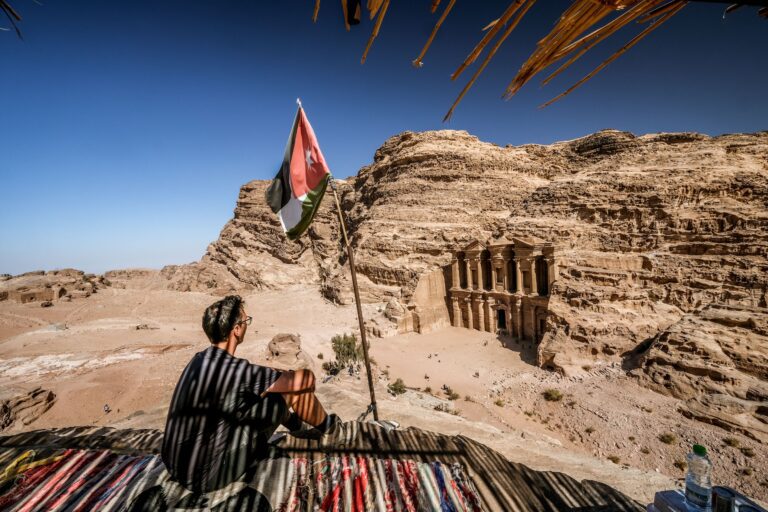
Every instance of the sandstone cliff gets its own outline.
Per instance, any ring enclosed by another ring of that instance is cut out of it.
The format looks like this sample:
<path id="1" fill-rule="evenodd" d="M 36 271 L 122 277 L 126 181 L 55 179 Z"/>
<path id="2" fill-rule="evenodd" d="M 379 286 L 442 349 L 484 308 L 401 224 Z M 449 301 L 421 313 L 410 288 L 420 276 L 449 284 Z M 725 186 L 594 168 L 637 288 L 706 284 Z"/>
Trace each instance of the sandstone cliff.
<path id="1" fill-rule="evenodd" d="M 612 129 L 574 140 L 552 144 L 503 147 L 485 143 L 465 132 L 447 131 L 401 134 L 387 140 L 375 154 L 373 163 L 340 185 L 341 202 L 349 218 L 349 233 L 355 249 L 364 302 L 378 303 L 383 316 L 370 319 L 371 328 L 378 334 L 448 325 L 450 315 L 440 292 L 450 284 L 449 249 L 475 238 L 485 240 L 501 237 L 534 237 L 557 245 L 558 274 L 550 295 L 548 325 L 538 347 L 538 363 L 572 373 L 594 358 L 614 359 L 631 354 L 641 342 L 651 340 L 685 318 L 696 318 L 708 304 L 765 308 L 768 283 L 768 132 L 711 137 L 692 133 L 637 135 Z M 332 201 L 326 199 L 307 235 L 297 243 L 287 241 L 263 198 L 265 181 L 253 181 L 242 187 L 234 216 L 198 265 L 167 270 L 168 276 L 184 283 L 182 289 L 256 287 L 278 287 L 296 284 L 319 286 L 327 297 L 344 303 L 350 300 L 348 272 Z"/>

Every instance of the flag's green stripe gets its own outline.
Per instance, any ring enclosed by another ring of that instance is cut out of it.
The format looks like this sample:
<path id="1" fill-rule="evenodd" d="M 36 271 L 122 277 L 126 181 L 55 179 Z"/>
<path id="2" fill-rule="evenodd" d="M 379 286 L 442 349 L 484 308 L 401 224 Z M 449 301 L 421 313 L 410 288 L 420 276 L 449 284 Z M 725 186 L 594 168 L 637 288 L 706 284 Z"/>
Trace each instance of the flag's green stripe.
<path id="1" fill-rule="evenodd" d="M 291 240 L 295 240 L 299 238 L 304 231 L 308 228 L 314 217 L 318 207 L 324 195 L 330 175 L 326 174 L 318 186 L 307 194 L 302 206 L 302 217 L 298 224 L 286 232 L 287 237 Z"/>

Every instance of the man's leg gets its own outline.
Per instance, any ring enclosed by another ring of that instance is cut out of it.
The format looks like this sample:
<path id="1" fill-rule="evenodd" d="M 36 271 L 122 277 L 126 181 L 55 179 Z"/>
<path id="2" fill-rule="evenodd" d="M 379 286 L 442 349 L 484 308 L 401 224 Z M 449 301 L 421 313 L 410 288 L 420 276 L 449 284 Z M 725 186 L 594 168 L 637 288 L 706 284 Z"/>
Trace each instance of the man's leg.
<path id="1" fill-rule="evenodd" d="M 328 415 L 319 400 L 313 392 L 305 392 L 301 393 L 281 393 L 289 407 L 295 412 L 299 419 L 313 426 L 318 426 L 325 422 Z"/>

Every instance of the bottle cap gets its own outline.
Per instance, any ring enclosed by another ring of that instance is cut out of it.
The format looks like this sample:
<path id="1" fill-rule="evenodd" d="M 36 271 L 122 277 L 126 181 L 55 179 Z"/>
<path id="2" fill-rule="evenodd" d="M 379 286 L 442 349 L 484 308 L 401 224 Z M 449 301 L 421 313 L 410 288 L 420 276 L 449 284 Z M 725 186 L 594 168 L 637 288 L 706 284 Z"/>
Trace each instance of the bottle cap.
<path id="1" fill-rule="evenodd" d="M 695 444 L 697 445 L 693 445 L 693 453 L 699 456 L 706 456 L 707 452 L 705 447 L 701 445 Z"/>

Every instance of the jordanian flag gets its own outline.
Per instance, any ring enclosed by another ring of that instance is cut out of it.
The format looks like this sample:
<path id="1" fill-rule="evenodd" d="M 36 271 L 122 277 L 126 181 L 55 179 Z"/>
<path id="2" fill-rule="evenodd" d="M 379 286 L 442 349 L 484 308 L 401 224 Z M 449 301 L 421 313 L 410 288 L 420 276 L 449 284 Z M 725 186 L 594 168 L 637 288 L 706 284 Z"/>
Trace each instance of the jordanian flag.
<path id="1" fill-rule="evenodd" d="M 295 240 L 307 229 L 313 218 L 325 192 L 330 173 L 311 126 L 301 106 L 299 106 L 287 145 L 282 165 L 272 183 L 266 191 L 266 199 L 273 212 L 277 214 L 288 239 Z"/>

